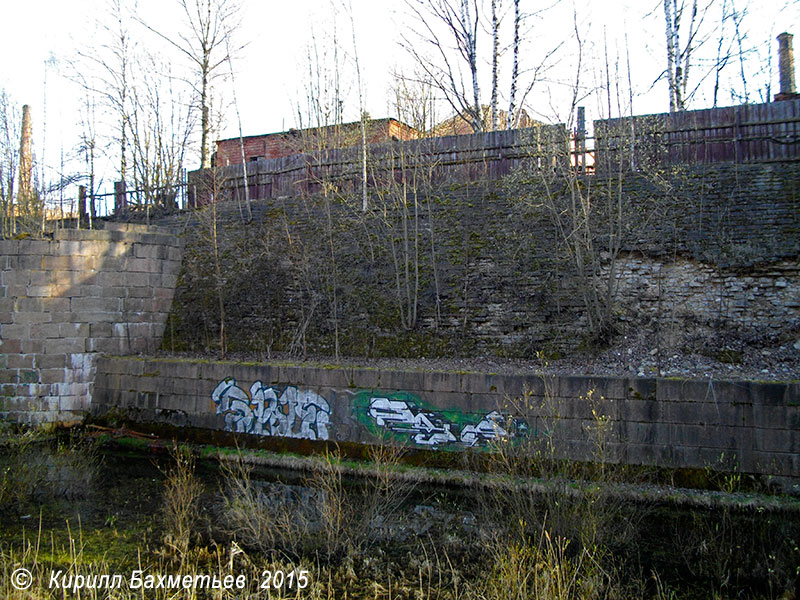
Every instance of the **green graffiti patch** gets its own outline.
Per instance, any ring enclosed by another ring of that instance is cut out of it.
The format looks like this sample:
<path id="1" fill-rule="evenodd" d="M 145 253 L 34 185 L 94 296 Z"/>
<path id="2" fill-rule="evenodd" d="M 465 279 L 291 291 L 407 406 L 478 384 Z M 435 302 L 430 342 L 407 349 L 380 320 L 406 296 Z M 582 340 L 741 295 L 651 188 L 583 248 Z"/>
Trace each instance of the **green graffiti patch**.
<path id="1" fill-rule="evenodd" d="M 355 419 L 373 435 L 380 438 L 390 437 L 399 441 L 433 449 L 446 448 L 484 447 L 493 442 L 508 441 L 527 435 L 528 427 L 524 420 L 494 411 L 483 413 L 435 408 L 421 401 L 417 395 L 405 391 L 385 392 L 378 390 L 363 390 L 356 393 L 352 400 Z"/>

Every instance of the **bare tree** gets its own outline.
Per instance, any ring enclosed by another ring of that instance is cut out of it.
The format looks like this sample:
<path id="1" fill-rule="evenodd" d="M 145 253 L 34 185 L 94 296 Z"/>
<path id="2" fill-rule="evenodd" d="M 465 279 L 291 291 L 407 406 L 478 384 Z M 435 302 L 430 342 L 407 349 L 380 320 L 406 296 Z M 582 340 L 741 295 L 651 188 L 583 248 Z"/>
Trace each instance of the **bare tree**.
<path id="1" fill-rule="evenodd" d="M 182 177 L 186 150 L 190 147 L 189 140 L 195 124 L 195 118 L 189 102 L 177 85 L 177 79 L 169 76 L 169 69 L 155 57 L 144 57 L 140 70 L 144 77 L 130 91 L 132 109 L 130 115 L 130 148 L 133 160 L 133 178 L 140 206 L 148 208 L 154 205 L 168 205 L 173 202 Z M 164 78 L 159 73 L 167 73 Z"/>
<path id="2" fill-rule="evenodd" d="M 211 109 L 212 103 L 212 84 L 214 79 L 225 76 L 224 64 L 245 46 L 238 44 L 235 39 L 241 25 L 240 12 L 241 8 L 239 0 L 177 0 L 185 18 L 185 32 L 178 33 L 175 37 L 163 33 L 140 20 L 146 28 L 167 42 L 184 56 L 192 66 L 194 71 L 194 78 L 188 81 L 192 87 L 200 109 L 201 142 L 200 147 L 201 168 L 211 168 L 210 142 L 212 119 Z"/>
<path id="3" fill-rule="evenodd" d="M 692 0 L 690 5 L 684 0 L 663 0 L 666 31 L 667 65 L 667 76 L 669 88 L 670 106 L 670 112 L 685 110 L 688 97 L 692 94 L 689 85 L 693 54 L 708 39 L 703 32 L 703 25 L 715 0 L 708 0 L 702 7 L 698 8 L 698 0 Z M 686 35 L 685 41 L 681 42 L 682 33 Z"/>
<path id="4" fill-rule="evenodd" d="M 450 107 L 469 122 L 475 133 L 484 130 L 484 117 L 481 109 L 478 70 L 478 38 L 480 14 L 477 0 L 407 0 L 407 4 L 421 28 L 413 37 L 404 37 L 403 45 L 428 78 L 434 83 Z M 425 48 L 431 50 L 432 56 L 419 48 L 418 41 L 422 41 Z M 469 84 L 461 77 L 465 67 L 469 73 Z M 450 51 L 450 43 L 455 52 L 454 56 Z"/>
<path id="5" fill-rule="evenodd" d="M 365 90 L 362 80 L 354 16 L 352 6 L 352 2 L 348 0 L 348 3 L 344 7 L 348 14 L 350 20 L 352 37 L 353 53 L 353 60 L 356 73 L 356 81 L 358 89 L 361 139 L 362 197 L 362 212 L 366 212 L 368 207 L 367 180 L 367 141 L 366 136 L 367 122 L 369 118 L 365 108 Z"/>
<path id="6" fill-rule="evenodd" d="M 394 73 L 394 82 L 391 94 L 397 119 L 413 128 L 419 137 L 426 137 L 431 135 L 437 122 L 437 117 L 435 97 L 435 84 L 423 74 L 418 71 L 408 75 L 399 71 Z"/>
<path id="7" fill-rule="evenodd" d="M 135 44 L 132 38 L 129 23 L 132 16 L 126 12 L 121 0 L 107 0 L 105 13 L 97 22 L 95 32 L 91 39 L 93 45 L 78 51 L 78 59 L 71 63 L 71 72 L 68 76 L 87 92 L 97 97 L 101 105 L 107 107 L 116 117 L 117 136 L 114 142 L 118 144 L 119 175 L 120 181 L 126 181 L 128 166 L 127 160 L 129 153 L 128 142 L 130 113 L 132 109 L 130 102 L 131 89 L 134 78 L 130 68 L 134 62 Z"/>
<path id="8" fill-rule="evenodd" d="M 2 206 L 2 236 L 14 235 L 15 230 L 15 211 L 16 176 L 19 163 L 19 134 L 20 112 L 4 89 L 0 93 L 0 202 Z"/>
<path id="9" fill-rule="evenodd" d="M 520 0 L 513 0 L 514 8 L 513 36 L 512 49 L 513 63 L 510 87 L 509 107 L 506 128 L 511 129 L 516 126 L 516 106 L 515 104 L 519 71 L 520 30 L 521 19 L 520 8 Z"/>
<path id="10" fill-rule="evenodd" d="M 491 103 L 491 126 L 492 130 L 498 130 L 498 81 L 499 39 L 499 28 L 500 22 L 497 12 L 502 0 L 491 0 L 492 39 L 492 80 Z"/>
<path id="11" fill-rule="evenodd" d="M 552 59 L 564 42 L 557 43 L 553 48 L 529 47 L 526 42 L 533 37 L 534 17 L 539 17 L 557 5 L 560 0 L 555 0 L 536 12 L 524 13 L 518 0 L 504 6 L 502 0 L 405 0 L 416 25 L 403 36 L 402 44 L 416 64 L 421 76 L 418 81 L 431 81 L 441 97 L 458 118 L 467 122 L 473 132 L 518 127 L 526 98 L 543 74 L 552 64 Z M 488 103 L 483 99 L 480 82 L 489 80 Z M 499 107 L 500 98 L 507 98 L 509 109 L 505 119 Z M 510 69 L 503 69 L 501 64 L 509 51 L 512 63 Z M 492 73 L 482 74 L 483 65 L 488 65 Z M 513 20 L 504 18 L 513 7 Z"/>

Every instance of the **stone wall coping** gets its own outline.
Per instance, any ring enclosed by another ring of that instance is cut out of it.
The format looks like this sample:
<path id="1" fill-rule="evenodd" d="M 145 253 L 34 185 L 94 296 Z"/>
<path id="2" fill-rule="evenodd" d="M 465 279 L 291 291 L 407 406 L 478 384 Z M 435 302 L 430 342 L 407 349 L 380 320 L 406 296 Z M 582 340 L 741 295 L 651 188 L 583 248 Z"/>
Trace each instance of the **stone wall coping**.
<path id="1" fill-rule="evenodd" d="M 392 373 L 391 377 L 383 384 L 375 386 L 350 386 L 390 390 L 398 387 L 392 385 L 394 380 L 401 380 L 397 375 L 405 373 L 438 375 L 445 377 L 460 376 L 465 381 L 457 386 L 447 387 L 450 391 L 465 392 L 464 385 L 486 378 L 486 381 L 521 378 L 531 382 L 546 379 L 554 385 L 554 395 L 560 397 L 572 395 L 589 385 L 601 395 L 604 390 L 626 385 L 627 396 L 634 399 L 649 400 L 674 400 L 673 394 L 679 392 L 691 392 L 693 396 L 702 395 L 701 400 L 711 403 L 720 402 L 740 403 L 750 401 L 752 388 L 762 388 L 766 393 L 770 404 L 779 404 L 784 399 L 791 405 L 800 404 L 800 379 L 787 381 L 773 381 L 663 377 L 607 376 L 576 374 L 555 374 L 544 372 L 522 371 L 502 373 L 492 371 L 427 369 L 423 366 L 396 368 L 381 366 L 337 364 L 322 362 L 299 362 L 284 360 L 259 362 L 185 357 L 153 356 L 131 356 L 107 354 L 104 359 L 116 361 L 131 361 L 161 364 L 184 364 L 233 367 L 238 371 L 245 369 L 272 370 L 273 377 L 289 370 L 294 374 L 300 371 L 314 371 L 315 375 L 327 371 L 344 374 L 352 380 L 363 373 Z M 616 398 L 619 394 L 612 393 L 607 397 Z M 719 396 L 734 397 L 731 401 Z M 492 390 L 499 394 L 504 390 Z"/>

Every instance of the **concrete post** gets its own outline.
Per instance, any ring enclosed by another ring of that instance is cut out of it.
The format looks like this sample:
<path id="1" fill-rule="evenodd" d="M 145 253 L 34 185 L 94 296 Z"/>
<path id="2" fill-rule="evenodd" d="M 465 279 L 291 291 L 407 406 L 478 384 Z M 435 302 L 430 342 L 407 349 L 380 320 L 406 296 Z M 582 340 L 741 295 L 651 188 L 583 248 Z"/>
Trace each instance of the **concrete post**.
<path id="1" fill-rule="evenodd" d="M 115 211 L 115 215 L 119 215 L 125 212 L 127 206 L 126 185 L 125 181 L 114 182 Z"/>
<path id="2" fill-rule="evenodd" d="M 78 192 L 78 227 L 80 230 L 81 224 L 88 224 L 88 216 L 86 202 L 86 187 L 82 185 L 79 185 Z"/>

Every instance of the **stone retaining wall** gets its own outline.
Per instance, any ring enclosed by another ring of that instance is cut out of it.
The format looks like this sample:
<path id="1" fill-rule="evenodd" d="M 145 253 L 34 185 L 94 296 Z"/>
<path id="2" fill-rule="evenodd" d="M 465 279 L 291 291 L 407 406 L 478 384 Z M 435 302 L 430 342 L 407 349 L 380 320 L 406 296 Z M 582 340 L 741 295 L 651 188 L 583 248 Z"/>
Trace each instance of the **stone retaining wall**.
<path id="1" fill-rule="evenodd" d="M 138 422 L 231 431 L 245 434 L 366 443 L 393 438 L 410 446 L 437 450 L 479 448 L 497 440 L 554 439 L 557 456 L 582 461 L 602 460 L 627 464 L 677 468 L 710 468 L 758 475 L 800 492 L 800 383 L 769 383 L 637 378 L 562 377 L 387 370 L 286 365 L 260 365 L 167 359 L 104 357 L 99 362 L 93 409 L 97 415 L 112 413 Z M 606 430 L 604 455 L 598 457 L 596 440 L 598 428 Z"/>
<path id="2" fill-rule="evenodd" d="M 57 230 L 51 240 L 0 240 L 0 418 L 33 424 L 45 422 L 75 423 L 88 411 L 91 400 L 97 356 L 102 352 L 121 354 L 154 351 L 158 348 L 171 303 L 182 258 L 182 242 L 168 230 L 135 225 L 106 224 L 103 230 Z"/>
<path id="3" fill-rule="evenodd" d="M 215 207 L 216 228 L 211 232 L 212 214 L 166 217 L 164 223 L 183 224 L 190 232 L 182 280 L 173 309 L 170 346 L 187 352 L 214 349 L 221 321 L 216 287 L 223 284 L 227 351 L 327 356 L 412 357 L 497 356 L 528 359 L 540 350 L 551 356 L 572 353 L 613 329 L 624 335 L 643 335 L 652 349 L 711 355 L 752 347 L 772 350 L 800 339 L 800 163 L 688 165 L 661 172 L 625 172 L 616 177 L 593 176 L 581 179 L 579 187 L 591 213 L 570 221 L 569 187 L 558 177 L 546 187 L 536 172 L 520 171 L 500 182 L 487 180 L 441 187 L 421 187 L 413 204 L 390 188 L 370 198 L 371 211 L 361 212 L 361 197 L 315 194 L 253 201 L 251 222 L 243 223 L 238 202 L 224 202 Z M 579 265 L 564 236 L 586 218 L 592 240 Z M 608 313 L 610 322 L 604 333 L 587 316 Z M 212 238 L 220 249 L 222 281 L 217 281 Z M 620 252 L 612 263 L 609 242 L 620 236 Z M 610 272 L 620 285 L 608 294 Z"/>

